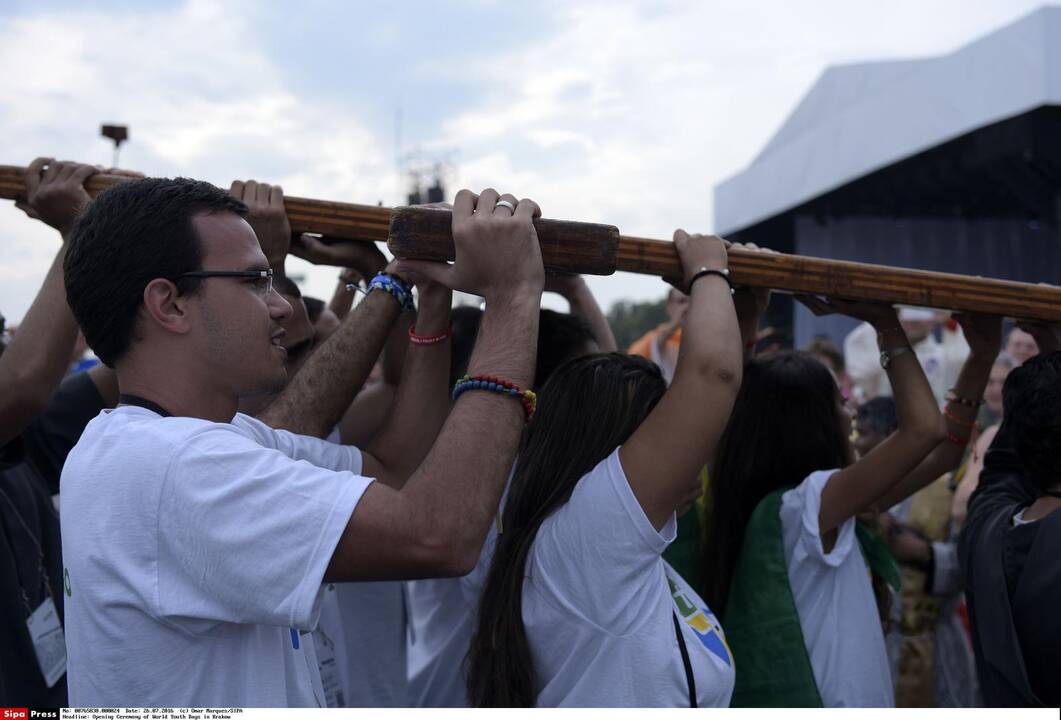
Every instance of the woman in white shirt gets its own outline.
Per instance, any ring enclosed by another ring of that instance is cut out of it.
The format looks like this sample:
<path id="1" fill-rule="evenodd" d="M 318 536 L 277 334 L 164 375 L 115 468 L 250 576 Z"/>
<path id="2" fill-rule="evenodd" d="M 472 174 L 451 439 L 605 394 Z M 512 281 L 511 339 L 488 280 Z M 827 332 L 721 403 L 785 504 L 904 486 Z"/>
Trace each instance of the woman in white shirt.
<path id="1" fill-rule="evenodd" d="M 850 441 L 851 423 L 831 373 L 808 354 L 789 352 L 755 359 L 745 367 L 743 384 L 719 450 L 711 477 L 712 512 L 705 550 L 705 595 L 724 619 L 740 671 L 733 699 L 734 706 L 893 706 L 894 694 L 880 618 L 887 617 L 887 584 L 898 585 L 898 571 L 879 534 L 856 523 L 856 516 L 887 510 L 960 463 L 999 342 L 1000 320 L 986 317 L 959 317 L 972 349 L 942 416 L 931 388 L 891 306 L 808 299 L 807 303 L 818 313 L 840 311 L 871 323 L 878 333 L 881 361 L 894 390 L 899 429 L 856 462 Z"/>
<path id="2" fill-rule="evenodd" d="M 673 383 L 668 390 L 657 366 L 644 359 L 618 354 L 596 355 L 573 360 L 555 372 L 540 393 L 538 410 L 526 433 L 500 522 L 500 534 L 482 597 L 467 667 L 469 699 L 473 706 L 660 706 L 727 705 L 734 680 L 732 660 L 716 618 L 699 597 L 660 556 L 675 534 L 675 511 L 690 506 L 699 493 L 698 473 L 722 433 L 739 386 L 742 366 L 740 332 L 729 285 L 726 250 L 720 238 L 687 235 L 679 230 L 674 235 L 692 302 Z"/>

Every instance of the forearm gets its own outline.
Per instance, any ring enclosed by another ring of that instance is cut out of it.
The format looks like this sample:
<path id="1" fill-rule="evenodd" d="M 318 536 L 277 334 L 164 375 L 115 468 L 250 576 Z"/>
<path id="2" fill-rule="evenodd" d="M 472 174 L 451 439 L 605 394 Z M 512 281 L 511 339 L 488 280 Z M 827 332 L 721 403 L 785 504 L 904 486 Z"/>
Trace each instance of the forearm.
<path id="1" fill-rule="evenodd" d="M 880 350 L 893 353 L 892 358 L 886 369 L 887 376 L 892 388 L 895 402 L 899 433 L 922 435 L 926 433 L 937 441 L 942 438 L 942 422 L 934 394 L 917 357 L 901 328 L 897 324 L 893 327 L 877 328 L 880 335 Z M 906 348 L 905 352 L 894 354 L 902 348 Z"/>
<path id="2" fill-rule="evenodd" d="M 959 466 L 965 454 L 966 446 L 976 419 L 977 407 L 952 402 L 947 405 L 944 417 L 946 436 L 913 471 L 885 494 L 878 503 L 880 507 L 891 507 L 931 483 L 945 473 L 952 471 Z M 980 358 L 970 355 L 962 367 L 955 389 L 956 394 L 960 397 L 975 400 L 981 398 L 988 381 L 993 362 L 993 358 Z"/>
<path id="3" fill-rule="evenodd" d="M 339 420 L 365 382 L 382 349 L 388 333 L 399 314 L 398 304 L 388 292 L 376 291 L 367 296 L 323 345 L 314 352 L 274 402 L 258 418 L 272 427 L 324 438 Z"/>
<path id="4" fill-rule="evenodd" d="M 741 328 L 734 310 L 732 298 L 723 279 L 708 275 L 696 282 L 690 292 L 690 306 L 688 316 L 683 327 L 682 340 L 675 372 L 674 383 L 679 385 L 689 382 L 715 381 L 721 379 L 737 378 L 735 384 L 739 386 L 743 367 L 741 341 Z"/>
<path id="5" fill-rule="evenodd" d="M 382 381 L 393 386 L 397 386 L 403 377 L 405 360 L 410 343 L 408 336 L 408 328 L 412 325 L 417 324 L 418 313 L 410 311 L 401 314 L 393 326 L 386 340 L 380 362 Z M 446 321 L 448 322 L 448 306 L 445 310 Z M 452 291 L 447 291 L 447 296 L 452 299 Z"/>
<path id="6" fill-rule="evenodd" d="M 348 281 L 341 275 L 328 306 L 342 321 L 350 311 L 353 303 L 353 298 L 356 290 L 352 289 L 348 289 Z"/>
<path id="7" fill-rule="evenodd" d="M 570 313 L 586 321 L 593 333 L 602 352 L 612 352 L 617 351 L 617 344 L 611 326 L 592 293 L 583 281 L 577 290 L 573 292 L 567 297 L 570 307 Z"/>
<path id="8" fill-rule="evenodd" d="M 62 267 L 65 251 L 65 244 L 59 250 L 46 276 L 44 283 L 9 346 L 0 358 L 0 445 L 5 444 L 20 433 L 46 406 L 69 367 L 78 328 L 66 301 Z"/>
<path id="9" fill-rule="evenodd" d="M 388 471 L 385 476 L 396 482 L 394 486 L 399 487 L 422 462 L 435 440 L 449 411 L 449 395 L 447 386 L 451 349 L 450 340 L 430 345 L 413 345 L 406 336 L 404 343 L 408 345 L 395 398 L 385 423 L 366 450 Z M 452 292 L 440 287 L 430 293 L 421 293 L 419 313 L 415 325 L 416 334 L 427 337 L 443 334 L 449 329 Z"/>
<path id="10" fill-rule="evenodd" d="M 455 403 L 426 459 L 412 476 L 402 491 L 418 514 L 425 529 L 452 544 L 463 555 L 477 556 L 490 522 L 496 513 L 505 481 L 510 471 L 525 423 L 524 408 L 515 398 L 487 391 L 467 391 Z M 488 303 L 469 366 L 469 375 L 485 374 L 504 378 L 523 388 L 529 387 L 534 377 L 540 296 L 526 295 L 507 302 Z"/>

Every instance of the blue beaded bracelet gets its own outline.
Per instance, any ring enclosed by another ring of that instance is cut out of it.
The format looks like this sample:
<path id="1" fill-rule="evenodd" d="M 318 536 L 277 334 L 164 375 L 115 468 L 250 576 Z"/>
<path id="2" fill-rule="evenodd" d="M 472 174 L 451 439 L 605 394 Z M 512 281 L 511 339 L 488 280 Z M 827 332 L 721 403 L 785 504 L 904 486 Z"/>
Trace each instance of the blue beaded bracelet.
<path id="1" fill-rule="evenodd" d="M 370 293 L 375 290 L 382 290 L 387 292 L 395 298 L 403 312 L 415 310 L 411 288 L 397 276 L 381 272 L 374 277 L 369 283 L 367 292 Z"/>

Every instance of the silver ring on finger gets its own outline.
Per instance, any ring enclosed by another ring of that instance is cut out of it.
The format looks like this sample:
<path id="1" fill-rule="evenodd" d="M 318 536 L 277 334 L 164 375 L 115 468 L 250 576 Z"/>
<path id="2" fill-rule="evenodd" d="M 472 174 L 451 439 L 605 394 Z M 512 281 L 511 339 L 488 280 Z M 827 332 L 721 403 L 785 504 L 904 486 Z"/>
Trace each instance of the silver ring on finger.
<path id="1" fill-rule="evenodd" d="M 515 209 L 515 205 L 511 202 L 506 200 L 498 200 L 495 204 L 494 208 L 495 210 L 499 207 L 504 207 L 508 208 L 510 212 L 514 213 Z"/>

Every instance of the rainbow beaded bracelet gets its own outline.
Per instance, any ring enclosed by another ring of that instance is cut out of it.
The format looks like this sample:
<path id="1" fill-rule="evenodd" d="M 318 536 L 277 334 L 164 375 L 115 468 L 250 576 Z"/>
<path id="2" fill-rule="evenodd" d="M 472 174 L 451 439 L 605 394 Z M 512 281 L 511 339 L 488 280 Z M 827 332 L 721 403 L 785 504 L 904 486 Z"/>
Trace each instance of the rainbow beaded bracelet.
<path id="1" fill-rule="evenodd" d="M 453 389 L 452 398 L 455 402 L 467 390 L 484 390 L 512 396 L 518 399 L 522 403 L 527 423 L 531 420 L 536 409 L 537 398 L 535 393 L 530 390 L 521 390 L 517 385 L 501 378 L 485 375 L 465 375 L 457 381 Z"/>

